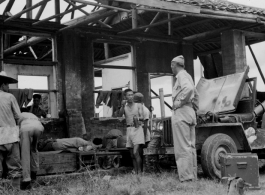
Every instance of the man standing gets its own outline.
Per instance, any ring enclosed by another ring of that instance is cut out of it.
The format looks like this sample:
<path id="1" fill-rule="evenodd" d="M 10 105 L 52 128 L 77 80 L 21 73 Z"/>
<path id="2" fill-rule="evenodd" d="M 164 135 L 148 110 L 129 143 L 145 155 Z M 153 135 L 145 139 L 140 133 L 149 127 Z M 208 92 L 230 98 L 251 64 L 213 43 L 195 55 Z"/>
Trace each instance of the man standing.
<path id="1" fill-rule="evenodd" d="M 19 122 L 20 128 L 20 135 L 21 157 L 21 161 L 23 172 L 22 171 L 23 177 L 23 181 L 21 187 L 22 191 L 23 190 L 32 188 L 30 184 L 36 181 L 36 176 L 39 169 L 39 157 L 37 147 L 38 141 L 44 129 L 44 128 L 38 118 L 38 117 L 31 113 L 23 112 L 21 115 Z"/>
<path id="2" fill-rule="evenodd" d="M 33 97 L 33 105 L 28 107 L 27 106 L 27 111 L 34 114 L 35 115 L 39 118 L 44 117 L 42 118 L 46 118 L 46 114 L 47 115 L 45 111 L 40 108 L 41 96 L 40 94 L 34 94 Z"/>
<path id="3" fill-rule="evenodd" d="M 176 77 L 176 82 L 173 88 L 172 93 L 173 104 L 172 121 L 172 126 L 174 145 L 175 158 L 176 160 L 178 171 L 180 181 L 189 181 L 197 179 L 197 161 L 195 143 L 195 134 L 196 116 L 195 111 L 198 107 L 198 99 L 199 101 L 198 93 L 194 85 L 194 83 L 190 75 L 184 70 L 185 66 L 185 62 L 183 56 L 177 56 L 172 60 L 171 64 L 171 68 L 173 73 Z"/>
<path id="4" fill-rule="evenodd" d="M 0 178 L 2 178 L 3 170 L 3 161 L 5 157 L 8 170 L 8 177 L 11 178 L 13 187 L 20 189 L 21 165 L 20 160 L 19 139 L 19 130 L 16 124 L 20 117 L 20 110 L 17 101 L 13 95 L 7 92 L 9 88 L 9 84 L 17 83 L 18 81 L 10 77 L 9 78 L 3 70 L 0 74 L 0 136 Z"/>
<path id="5" fill-rule="evenodd" d="M 138 174 L 138 173 L 143 171 L 142 168 L 142 159 L 140 154 L 141 146 L 141 145 L 145 144 L 145 141 L 144 134 L 142 126 L 142 122 L 139 121 L 143 119 L 143 108 L 142 104 L 134 103 L 133 100 L 133 91 L 130 89 L 126 89 L 124 92 L 127 101 L 123 101 L 122 104 L 119 115 L 122 116 L 124 113 L 125 115 L 127 127 L 127 138 L 126 147 L 129 148 L 131 156 L 133 160 L 133 164 L 135 173 Z"/>

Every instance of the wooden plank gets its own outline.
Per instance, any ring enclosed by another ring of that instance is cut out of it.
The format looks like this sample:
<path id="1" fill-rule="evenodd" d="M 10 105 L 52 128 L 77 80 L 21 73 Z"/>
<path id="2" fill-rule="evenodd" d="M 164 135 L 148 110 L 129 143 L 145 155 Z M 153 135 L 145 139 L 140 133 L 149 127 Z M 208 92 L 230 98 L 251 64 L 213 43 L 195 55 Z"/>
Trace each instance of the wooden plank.
<path id="1" fill-rule="evenodd" d="M 72 1 L 86 4 L 91 5 L 102 7 L 110 9 L 111 9 L 127 12 L 132 12 L 129 10 L 117 7 L 105 5 L 96 3 L 89 2 L 84 0 L 72 0 Z"/>
<path id="2" fill-rule="evenodd" d="M 74 10 L 87 6 L 88 5 L 80 5 L 75 7 L 74 7 L 62 13 L 51 16 L 40 21 L 34 23 L 31 25 L 37 25 L 50 20 L 54 18 L 58 18 L 57 19 L 64 15 L 73 11 Z"/>
<path id="3" fill-rule="evenodd" d="M 19 35 L 24 36 L 22 35 L 30 36 L 45 37 L 50 38 L 51 36 L 51 34 L 43 33 L 39 33 L 27 31 L 13 30 L 3 30 L 3 33 L 8 34 L 15 35 Z"/>
<path id="4" fill-rule="evenodd" d="M 94 68 L 100 68 L 105 69 L 103 68 L 112 69 L 122 69 L 135 70 L 135 67 L 130 66 L 126 66 L 112 65 L 98 65 L 94 64 L 94 66 L 93 64 Z"/>
<path id="5" fill-rule="evenodd" d="M 25 65 L 43 66 L 53 66 L 57 63 L 54 62 L 48 61 L 39 61 L 31 60 L 15 59 L 4 59 L 4 63 L 9 64 Z"/>
<path id="6" fill-rule="evenodd" d="M 173 21 L 186 17 L 185 15 L 181 16 L 180 16 L 165 20 L 151 24 L 147 25 L 132 29 L 120 32 L 118 34 L 130 33 L 135 31 L 148 28 L 156 26 L 167 23 L 171 21 Z"/>
<path id="7" fill-rule="evenodd" d="M 101 12 L 95 12 L 88 16 L 79 18 L 78 20 L 75 20 L 75 22 L 68 26 L 59 30 L 59 32 L 63 31 L 67 29 L 73 28 L 79 26 L 83 24 L 87 24 L 91 22 L 94 22 L 106 17 L 116 14 L 118 12 L 115 10 L 110 10 L 108 11 L 104 10 L 102 11 L 101 9 Z"/>
<path id="8" fill-rule="evenodd" d="M 49 1 L 51 0 L 44 0 L 34 5 L 33 6 L 26 9 L 10 17 L 3 22 L 7 22 L 15 19 L 18 18 L 25 13 L 27 13 L 27 12 L 32 10 L 40 6 L 44 3 Z"/>
<path id="9" fill-rule="evenodd" d="M 77 163 L 75 162 L 70 162 L 66 163 L 53 164 L 47 165 L 40 165 L 39 168 L 39 172 L 38 170 L 37 175 L 55 174 L 60 173 L 64 173 L 77 171 Z"/>
<path id="10" fill-rule="evenodd" d="M 123 2 L 137 4 L 144 5 L 152 7 L 154 7 L 162 9 L 172 10 L 185 12 L 196 13 L 200 13 L 200 7 L 198 6 L 187 5 L 178 3 L 167 2 L 158 0 L 113 0 L 119 2 Z M 112 0 L 107 0 L 110 1 L 114 1 Z"/>
<path id="11" fill-rule="evenodd" d="M 32 0 L 26 0 L 26 9 L 30 8 L 31 6 L 32 8 Z M 26 18 L 31 19 L 32 19 L 32 10 L 31 10 L 27 12 L 26 13 Z"/>
<path id="12" fill-rule="evenodd" d="M 55 14 L 55 15 L 59 15 L 60 13 L 60 0 L 54 0 Z M 54 21 L 59 23 L 60 22 L 60 18 L 58 17 L 57 17 L 54 19 L 56 20 Z"/>
<path id="13" fill-rule="evenodd" d="M 50 152 L 39 152 L 39 164 L 42 165 L 47 165 L 52 164 L 63 163 L 76 162 L 76 153 L 58 153 L 58 151 L 52 151 Z"/>

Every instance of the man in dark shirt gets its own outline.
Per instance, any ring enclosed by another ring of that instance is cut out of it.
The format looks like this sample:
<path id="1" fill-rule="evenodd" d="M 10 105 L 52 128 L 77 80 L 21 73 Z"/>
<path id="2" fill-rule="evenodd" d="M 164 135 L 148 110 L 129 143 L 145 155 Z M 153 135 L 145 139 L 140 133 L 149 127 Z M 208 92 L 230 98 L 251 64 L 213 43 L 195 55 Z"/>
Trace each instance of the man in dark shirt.
<path id="1" fill-rule="evenodd" d="M 33 97 L 33 105 L 28 107 L 27 106 L 27 111 L 34 114 L 35 115 L 39 118 L 44 117 L 42 118 L 46 118 L 46 114 L 47 115 L 45 111 L 40 108 L 41 96 L 40 94 L 34 94 Z"/>

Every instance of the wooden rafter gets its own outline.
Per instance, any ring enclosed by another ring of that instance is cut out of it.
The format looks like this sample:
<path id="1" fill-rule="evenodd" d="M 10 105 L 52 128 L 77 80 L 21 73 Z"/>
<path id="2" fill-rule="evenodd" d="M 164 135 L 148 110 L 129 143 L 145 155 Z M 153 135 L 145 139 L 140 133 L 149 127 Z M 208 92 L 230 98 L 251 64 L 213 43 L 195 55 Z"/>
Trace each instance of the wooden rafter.
<path id="1" fill-rule="evenodd" d="M 98 6 L 110 9 L 119 10 L 117 11 L 131 12 L 130 10 L 125 9 L 117 7 L 111 6 L 100 4 L 90 2 L 83 0 L 71 0 L 73 1 L 86 4 L 91 5 Z"/>
<path id="2" fill-rule="evenodd" d="M 48 2 L 44 2 L 39 9 L 38 12 L 35 17 L 36 20 L 39 20 Z"/>
<path id="3" fill-rule="evenodd" d="M 181 15 L 183 16 L 180 16 L 168 19 L 158 22 L 154 23 L 150 25 L 143 26 L 136 28 L 120 32 L 118 34 L 130 33 L 136 31 L 152 27 L 167 23 L 170 21 L 173 21 L 186 17 L 186 15 Z"/>
<path id="4" fill-rule="evenodd" d="M 178 4 L 172 2 L 168 2 L 157 0 L 114 0 L 114 1 L 121 2 L 136 4 L 138 5 L 138 4 L 147 6 L 156 7 L 161 9 L 165 9 L 178 11 L 194 13 L 200 13 L 200 7 L 196 6 L 181 4 L 178 3 Z M 111 1 L 113 2 L 113 0 L 109 0 L 107 1 Z"/>
<path id="5" fill-rule="evenodd" d="M 60 0 L 54 0 L 55 14 L 55 15 L 59 15 L 60 13 Z M 60 22 L 60 18 L 59 17 L 55 17 L 55 22 Z"/>
<path id="6" fill-rule="evenodd" d="M 32 10 L 40 6 L 44 3 L 49 1 L 51 0 L 44 0 L 34 5 L 33 6 L 26 9 L 10 17 L 3 22 L 7 22 L 12 20 L 18 18 L 25 13 L 27 13 L 27 12 Z"/>
<path id="7" fill-rule="evenodd" d="M 39 58 L 39 60 L 41 60 L 48 56 L 48 55 L 52 53 L 52 49 L 49 50 L 49 51 Z"/>
<path id="8" fill-rule="evenodd" d="M 68 11 L 71 6 L 69 3 L 64 12 Z M 66 15 L 64 15 L 60 17 L 60 20 L 62 20 L 62 18 Z"/>
<path id="9" fill-rule="evenodd" d="M 156 22 L 156 21 L 159 17 L 160 16 L 160 12 L 158 12 L 155 16 L 150 23 L 151 26 L 154 22 Z M 148 32 L 150 28 L 151 27 L 147 28 L 146 27 L 145 32 Z"/>
<path id="10" fill-rule="evenodd" d="M 88 5 L 83 5 L 85 4 L 81 5 L 80 5 L 72 8 L 62 13 L 51 16 L 40 21 L 34 23 L 31 25 L 37 25 L 44 22 L 48 21 L 55 18 L 59 18 L 64 15 L 73 11 L 74 10 L 85 7 L 86 6 Z"/>
<path id="11" fill-rule="evenodd" d="M 16 0 L 9 0 L 8 4 L 7 4 L 3 13 L 3 16 L 6 12 L 10 11 L 15 1 Z"/>
<path id="12" fill-rule="evenodd" d="M 93 13 L 87 16 L 79 18 L 74 22 L 70 25 L 59 30 L 59 32 L 67 29 L 73 28 L 79 26 L 83 24 L 86 24 L 97 21 L 103 18 L 105 18 L 109 16 L 113 15 L 117 13 L 117 10 L 108 10 L 110 11 L 104 10 L 100 10 L 98 11 Z"/>
<path id="13" fill-rule="evenodd" d="M 107 27 L 108 28 L 113 28 L 111 26 L 106 24 L 103 22 L 99 20 L 98 23 L 102 25 L 103 26 Z M 84 10 L 80 8 L 77 9 L 83 13 L 88 16 L 89 15 L 91 14 L 89 13 Z M 77 7 L 74 3 L 69 0 L 63 0 L 68 3 L 70 3 L 68 4 L 74 6 L 72 7 Z"/>
<path id="14" fill-rule="evenodd" d="M 32 0 L 26 0 L 26 9 L 30 8 L 31 6 L 32 8 Z M 32 19 L 32 10 L 31 10 L 27 12 L 26 13 L 26 18 L 31 19 Z"/>

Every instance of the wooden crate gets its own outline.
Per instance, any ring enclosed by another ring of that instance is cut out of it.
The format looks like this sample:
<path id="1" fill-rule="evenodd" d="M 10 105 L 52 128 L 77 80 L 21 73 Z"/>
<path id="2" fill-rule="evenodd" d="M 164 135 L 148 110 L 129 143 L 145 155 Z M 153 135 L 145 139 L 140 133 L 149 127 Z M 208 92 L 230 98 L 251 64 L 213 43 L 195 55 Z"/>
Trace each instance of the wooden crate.
<path id="1" fill-rule="evenodd" d="M 66 173 L 73 172 L 77 170 L 77 162 L 76 153 L 68 153 L 56 151 L 52 151 L 50 152 L 39 152 L 39 166 L 40 168 L 37 174 L 38 175 L 56 174 L 61 173 Z"/>

